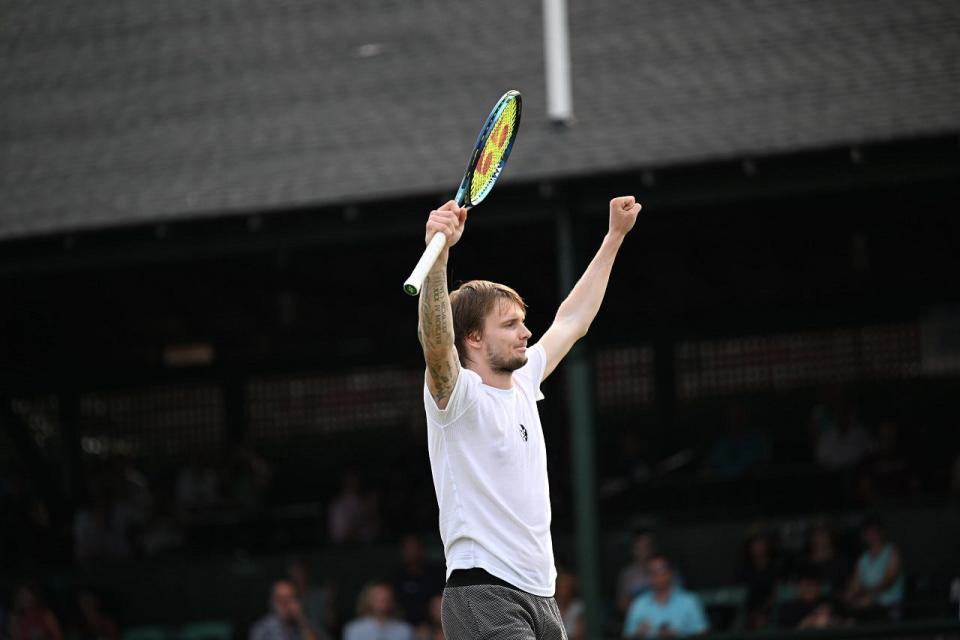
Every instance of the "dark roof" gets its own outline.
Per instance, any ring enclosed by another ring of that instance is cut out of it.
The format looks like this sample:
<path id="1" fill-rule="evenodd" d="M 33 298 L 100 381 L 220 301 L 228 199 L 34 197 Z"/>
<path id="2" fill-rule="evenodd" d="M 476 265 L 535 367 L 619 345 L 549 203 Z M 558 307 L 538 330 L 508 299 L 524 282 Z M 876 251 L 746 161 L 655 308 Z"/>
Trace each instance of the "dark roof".
<path id="1" fill-rule="evenodd" d="M 570 0 L 576 124 L 564 131 L 549 127 L 545 117 L 540 3 L 531 1 L 363 0 L 14 0 L 7 2 L 0 28 L 0 238 L 225 213 L 386 198 L 400 194 L 453 192 L 482 118 L 504 89 L 519 88 L 526 96 L 522 130 L 505 180 L 515 181 L 756 155 L 960 131 L 960 4 L 952 0 L 709 0 Z"/>

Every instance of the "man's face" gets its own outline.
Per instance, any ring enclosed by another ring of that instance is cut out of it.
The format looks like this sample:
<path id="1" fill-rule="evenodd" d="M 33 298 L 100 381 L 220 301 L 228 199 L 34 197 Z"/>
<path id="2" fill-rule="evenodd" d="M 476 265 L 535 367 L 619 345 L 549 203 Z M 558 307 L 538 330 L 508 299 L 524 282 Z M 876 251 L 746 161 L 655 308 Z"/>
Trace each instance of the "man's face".
<path id="1" fill-rule="evenodd" d="M 21 587 L 16 592 L 14 599 L 14 608 L 23 611 L 29 610 L 35 608 L 37 604 L 36 596 L 31 588 Z"/>
<path id="2" fill-rule="evenodd" d="M 527 341 L 532 335 L 524 324 L 525 314 L 522 308 L 514 302 L 506 300 L 499 300 L 485 319 L 484 330 L 480 342 L 483 353 L 492 369 L 499 373 L 510 373 L 525 365 L 527 361 L 526 349 Z"/>
<path id="3" fill-rule="evenodd" d="M 655 549 L 653 534 L 645 533 L 635 537 L 632 546 L 632 552 L 634 559 L 645 563 L 649 557 L 654 553 Z"/>
<path id="4" fill-rule="evenodd" d="M 655 558 L 648 562 L 648 569 L 651 588 L 656 592 L 662 592 L 670 589 L 672 582 L 672 572 L 668 563 L 663 558 Z"/>
<path id="5" fill-rule="evenodd" d="M 402 541 L 401 552 L 404 564 L 418 566 L 423 563 L 424 555 L 424 548 L 418 537 L 414 536 L 406 536 Z"/>
<path id="6" fill-rule="evenodd" d="M 369 605 L 371 612 L 375 615 L 386 616 L 391 613 L 393 606 L 393 595 L 391 589 L 384 585 L 377 585 L 370 590 L 369 595 Z"/>
<path id="7" fill-rule="evenodd" d="M 871 547 L 880 546 L 883 542 L 883 535 L 881 530 L 874 526 L 868 526 L 862 530 L 862 538 L 866 546 Z"/>
<path id="8" fill-rule="evenodd" d="M 435 595 L 430 600 L 428 609 L 431 620 L 436 624 L 441 624 L 442 614 L 442 595 Z"/>
<path id="9" fill-rule="evenodd" d="M 811 535 L 811 550 L 816 555 L 825 555 L 832 549 L 832 541 L 829 532 L 825 529 L 821 527 L 816 528 Z"/>
<path id="10" fill-rule="evenodd" d="M 297 585 L 301 587 L 308 585 L 310 580 L 308 568 L 298 562 L 290 565 L 288 570 L 288 574 L 291 580 Z"/>
<path id="11" fill-rule="evenodd" d="M 280 618 L 286 622 L 291 623 L 297 620 L 300 614 L 300 605 L 292 583 L 280 582 L 274 586 L 272 597 L 272 604 L 274 611 Z"/>
<path id="12" fill-rule="evenodd" d="M 813 602 L 817 600 L 820 594 L 820 585 L 817 580 L 809 578 L 803 578 L 798 585 L 798 594 L 801 600 L 807 602 Z"/>

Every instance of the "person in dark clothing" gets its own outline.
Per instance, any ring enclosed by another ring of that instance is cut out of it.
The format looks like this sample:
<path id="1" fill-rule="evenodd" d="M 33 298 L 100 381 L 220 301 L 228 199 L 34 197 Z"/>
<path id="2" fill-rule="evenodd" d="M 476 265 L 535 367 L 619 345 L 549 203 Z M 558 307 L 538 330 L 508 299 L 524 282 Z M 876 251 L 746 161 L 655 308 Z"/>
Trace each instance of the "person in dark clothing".
<path id="1" fill-rule="evenodd" d="M 811 526 L 807 534 L 807 543 L 804 564 L 808 568 L 817 572 L 824 583 L 828 584 L 832 593 L 841 593 L 846 587 L 852 572 L 852 562 L 838 549 L 835 531 L 827 521 L 820 521 Z"/>
<path id="2" fill-rule="evenodd" d="M 772 608 L 774 591 L 779 572 L 775 554 L 773 535 L 765 531 L 758 531 L 749 536 L 744 545 L 743 562 L 739 575 L 739 582 L 747 587 L 747 624 L 749 629 L 760 629 L 767 626 Z"/>
<path id="3" fill-rule="evenodd" d="M 825 628 L 832 625 L 836 622 L 836 618 L 833 605 L 829 598 L 823 596 L 823 582 L 820 573 L 815 566 L 805 565 L 799 571 L 797 577 L 797 598 L 781 605 L 778 612 L 777 621 L 777 626 L 784 629 L 800 629 Z"/>
<path id="4" fill-rule="evenodd" d="M 72 636 L 81 640 L 119 640 L 121 636 L 119 625 L 104 607 L 100 595 L 89 589 L 81 589 L 76 596 L 77 616 L 68 636 Z"/>
<path id="5" fill-rule="evenodd" d="M 282 579 L 274 582 L 271 592 L 271 612 L 256 622 L 249 634 L 249 640 L 327 640 L 326 635 L 311 626 L 304 613 L 297 592 L 296 587 L 290 580 Z"/>
<path id="6" fill-rule="evenodd" d="M 427 561 L 424 546 L 419 536 L 410 533 L 401 540 L 401 555 L 402 565 L 394 580 L 394 588 L 398 606 L 407 622 L 416 627 L 428 621 L 429 602 L 433 596 L 442 593 L 445 583 L 444 569 Z"/>

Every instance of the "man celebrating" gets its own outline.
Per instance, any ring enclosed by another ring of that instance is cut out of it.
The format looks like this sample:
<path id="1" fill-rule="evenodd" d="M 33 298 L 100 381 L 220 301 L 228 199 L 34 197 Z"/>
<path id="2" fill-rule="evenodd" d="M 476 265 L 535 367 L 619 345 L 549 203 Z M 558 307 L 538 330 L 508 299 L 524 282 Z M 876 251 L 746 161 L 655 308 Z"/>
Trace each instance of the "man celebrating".
<path id="1" fill-rule="evenodd" d="M 550 530 L 551 514 L 544 439 L 536 404 L 543 396 L 539 386 L 587 330 L 599 310 L 617 252 L 635 222 L 641 207 L 631 195 L 610 201 L 609 228 L 597 254 L 557 312 L 554 322 L 533 347 L 526 348 L 531 333 L 524 324 L 526 305 L 511 287 L 487 281 L 469 281 L 448 295 L 446 269 L 450 249 L 461 239 L 468 212 L 451 201 L 431 213 L 426 226 L 426 243 L 438 232 L 447 236 L 446 247 L 423 283 L 419 305 L 419 336 L 427 366 L 424 395 L 431 467 L 440 510 L 440 529 L 447 563 L 447 583 L 443 595 L 442 622 L 446 638 L 485 638 L 527 640 L 565 638 L 561 617 L 553 597 L 556 575 Z"/>

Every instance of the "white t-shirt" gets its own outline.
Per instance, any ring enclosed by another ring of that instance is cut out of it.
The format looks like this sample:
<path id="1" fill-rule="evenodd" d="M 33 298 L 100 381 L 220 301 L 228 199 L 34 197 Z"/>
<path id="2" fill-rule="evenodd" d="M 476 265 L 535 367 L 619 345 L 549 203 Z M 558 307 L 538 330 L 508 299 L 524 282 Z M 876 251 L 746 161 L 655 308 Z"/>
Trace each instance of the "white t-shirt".
<path id="1" fill-rule="evenodd" d="M 551 515 L 545 444 L 536 402 L 544 397 L 539 387 L 546 364 L 546 354 L 539 344 L 527 350 L 528 363 L 513 373 L 513 388 L 505 390 L 487 386 L 475 372 L 462 367 L 445 410 L 439 410 L 425 384 L 424 401 L 427 416 L 429 453 L 440 514 L 440 531 L 445 551 L 448 578 L 455 569 L 480 568 L 528 593 L 544 597 L 553 596 L 556 574 L 550 529 Z"/>

